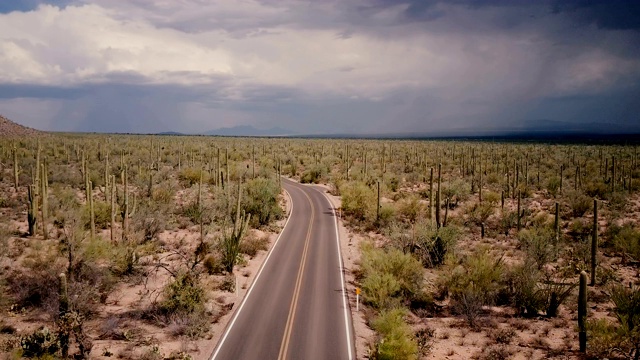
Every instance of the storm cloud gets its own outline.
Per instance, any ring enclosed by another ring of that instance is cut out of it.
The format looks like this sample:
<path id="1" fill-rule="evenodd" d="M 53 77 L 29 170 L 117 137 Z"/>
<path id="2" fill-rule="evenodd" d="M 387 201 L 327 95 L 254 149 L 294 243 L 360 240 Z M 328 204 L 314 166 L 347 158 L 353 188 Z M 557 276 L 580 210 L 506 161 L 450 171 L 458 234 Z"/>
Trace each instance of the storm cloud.
<path id="1" fill-rule="evenodd" d="M 640 5 L 635 1 L 558 0 L 540 1 L 471 0 L 433 1 L 424 0 L 284 1 L 151 1 L 143 0 L 49 1 L 23 0 L 0 4 L 0 114 L 35 128 L 64 131 L 133 132 L 181 131 L 193 134 L 221 127 L 249 124 L 259 128 L 279 126 L 300 134 L 418 132 L 513 128 L 541 121 L 623 127 L 640 124 L 640 23 Z"/>

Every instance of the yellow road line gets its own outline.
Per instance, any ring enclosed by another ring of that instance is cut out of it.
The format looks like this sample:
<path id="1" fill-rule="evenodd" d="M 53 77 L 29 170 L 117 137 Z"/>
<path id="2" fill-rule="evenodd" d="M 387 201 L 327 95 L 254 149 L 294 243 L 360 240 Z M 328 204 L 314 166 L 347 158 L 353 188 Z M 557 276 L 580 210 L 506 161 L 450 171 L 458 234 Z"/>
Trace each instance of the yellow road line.
<path id="1" fill-rule="evenodd" d="M 300 291 L 302 283 L 303 274 L 307 256 L 310 239 L 312 232 L 312 228 L 315 212 L 311 198 L 303 191 L 302 191 L 309 201 L 311 208 L 311 215 L 308 230 L 302 255 L 302 259 L 300 265 L 298 273 L 292 301 L 290 308 L 283 338 L 278 358 L 280 360 L 286 359 L 296 310 Z"/>

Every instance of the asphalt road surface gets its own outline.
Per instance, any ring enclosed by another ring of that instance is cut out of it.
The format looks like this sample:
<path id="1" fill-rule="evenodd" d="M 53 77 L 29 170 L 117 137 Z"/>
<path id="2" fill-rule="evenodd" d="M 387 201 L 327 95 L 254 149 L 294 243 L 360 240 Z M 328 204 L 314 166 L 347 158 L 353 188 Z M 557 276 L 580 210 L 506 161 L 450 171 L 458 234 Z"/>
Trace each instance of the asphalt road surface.
<path id="1" fill-rule="evenodd" d="M 350 315 L 345 291 L 335 212 L 329 201 L 319 189 L 283 179 L 282 184 L 292 199 L 292 213 L 280 235 L 243 300 L 235 311 L 210 359 L 353 359 L 355 355 Z"/>

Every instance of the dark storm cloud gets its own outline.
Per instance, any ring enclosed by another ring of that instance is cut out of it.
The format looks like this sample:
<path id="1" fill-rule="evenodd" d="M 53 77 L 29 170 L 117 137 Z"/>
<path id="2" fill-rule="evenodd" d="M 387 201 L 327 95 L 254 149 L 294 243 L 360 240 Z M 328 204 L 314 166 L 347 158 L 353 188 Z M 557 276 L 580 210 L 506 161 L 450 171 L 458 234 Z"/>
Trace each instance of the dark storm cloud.
<path id="1" fill-rule="evenodd" d="M 197 132 L 239 124 L 265 127 L 280 126 L 301 133 L 335 133 L 426 132 L 450 129 L 488 129 L 517 127 L 543 120 L 550 124 L 640 124 L 640 30 L 640 1 L 571 0 L 438 0 L 273 1 L 247 2 L 243 6 L 224 0 L 216 3 L 186 0 L 179 2 L 158 2 L 143 0 L 25 1 L 0 3 L 0 12 L 32 10 L 39 5 L 98 4 L 84 10 L 90 16 L 105 16 L 114 21 L 115 49 L 93 48 L 85 60 L 81 51 L 69 58 L 65 46 L 49 47 L 42 41 L 9 38 L 7 44 L 43 56 L 36 62 L 52 65 L 24 73 L 24 79 L 34 75 L 36 81 L 10 80 L 0 84 L 0 114 L 4 103 L 15 113 L 31 111 L 29 107 L 39 101 L 40 113 L 51 114 L 50 129 L 81 131 L 138 132 L 176 131 Z M 151 64 L 136 51 L 149 41 L 168 37 L 167 49 L 189 43 L 183 53 L 160 52 Z M 127 26 L 133 24 L 147 37 L 137 38 Z M 217 65 L 201 71 L 203 58 L 208 61 Z M 39 72 L 55 74 L 39 83 Z M 309 36 L 308 43 L 295 42 L 298 35 Z M 103 45 L 113 41 L 107 30 Z M 86 77 L 75 70 L 88 68 Z M 118 47 L 131 39 L 133 45 Z M 192 61 L 199 65 L 181 66 Z"/>
<path id="2" fill-rule="evenodd" d="M 636 0 L 580 0 L 566 1 L 556 0 L 553 4 L 553 11 L 558 14 L 565 13 L 570 15 L 578 21 L 596 24 L 599 28 L 617 30 L 640 30 L 640 2 Z"/>

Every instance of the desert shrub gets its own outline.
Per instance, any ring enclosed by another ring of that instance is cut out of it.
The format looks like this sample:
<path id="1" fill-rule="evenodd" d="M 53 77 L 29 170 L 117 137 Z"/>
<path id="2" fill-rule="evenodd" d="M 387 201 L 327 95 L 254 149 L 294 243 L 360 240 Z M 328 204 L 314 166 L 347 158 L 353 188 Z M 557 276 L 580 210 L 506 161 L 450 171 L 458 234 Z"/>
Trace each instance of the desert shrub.
<path id="1" fill-rule="evenodd" d="M 364 183 L 358 182 L 349 182 L 341 186 L 342 202 L 342 209 L 346 215 L 350 216 L 359 221 L 369 220 L 375 218 L 377 200 L 377 196 L 371 188 L 367 187 Z"/>
<path id="2" fill-rule="evenodd" d="M 494 206 L 490 203 L 486 202 L 476 203 L 471 207 L 469 214 L 470 220 L 475 224 L 479 226 L 483 223 L 486 223 L 488 218 L 495 212 Z"/>
<path id="3" fill-rule="evenodd" d="M 96 312 L 99 305 L 104 303 L 115 286 L 115 280 L 107 267 L 81 260 L 74 263 L 68 276 L 69 277 L 68 290 L 69 296 L 73 309 L 82 315 L 87 316 L 92 315 Z"/>
<path id="4" fill-rule="evenodd" d="M 514 267 L 508 274 L 509 292 L 511 304 L 517 311 L 518 315 L 523 316 L 537 316 L 540 309 L 544 308 L 544 298 L 539 290 L 538 283 L 542 276 L 536 265 L 530 261 L 526 261 L 525 263 Z"/>
<path id="5" fill-rule="evenodd" d="M 490 191 L 485 191 L 483 194 L 483 200 L 495 206 L 497 204 L 501 201 L 501 195 L 496 192 Z"/>
<path id="6" fill-rule="evenodd" d="M 400 291 L 400 284 L 396 278 L 392 274 L 379 272 L 374 272 L 362 280 L 362 288 L 364 292 L 364 301 L 373 307 L 378 309 L 385 308 L 390 308 L 399 305 L 398 295 Z"/>
<path id="7" fill-rule="evenodd" d="M 138 249 L 132 244 L 120 243 L 114 247 L 112 252 L 111 259 L 110 270 L 114 275 L 119 276 L 131 275 L 135 273 L 138 268 L 139 258 L 136 251 Z"/>
<path id="8" fill-rule="evenodd" d="M 497 329 L 489 332 L 489 337 L 497 343 L 507 345 L 511 343 L 517 335 L 514 328 L 507 327 L 509 328 Z"/>
<path id="9" fill-rule="evenodd" d="M 413 223 L 415 222 L 422 211 L 422 204 L 420 203 L 420 199 L 416 196 L 409 196 L 401 200 L 398 205 L 398 215 L 407 221 Z"/>
<path id="10" fill-rule="evenodd" d="M 372 328 L 379 334 L 379 338 L 376 342 L 370 358 L 379 360 L 388 359 L 400 360 L 405 359 L 417 359 L 418 349 L 415 339 L 409 326 L 404 320 L 406 314 L 406 310 L 399 308 L 388 310 L 383 310 L 377 318 L 372 322 Z"/>
<path id="11" fill-rule="evenodd" d="M 278 197 L 280 189 L 276 181 L 272 179 L 261 178 L 257 178 L 248 181 L 245 188 L 246 195 L 242 199 L 242 207 L 247 214 L 251 214 L 251 221 L 254 227 L 267 225 L 272 221 L 281 218 L 283 214 L 282 210 L 278 204 Z"/>
<path id="12" fill-rule="evenodd" d="M 614 224 L 610 224 L 607 229 L 605 235 L 608 240 L 608 243 L 616 250 L 634 258 L 636 261 L 640 261 L 640 231 L 636 230 L 631 223 L 626 223 L 621 226 Z"/>
<path id="13" fill-rule="evenodd" d="M 240 242 L 239 249 L 240 253 L 244 253 L 251 257 L 257 256 L 258 251 L 263 251 L 268 250 L 269 240 L 269 234 L 264 234 L 266 235 L 260 236 L 252 235 L 248 236 L 242 241 Z"/>
<path id="14" fill-rule="evenodd" d="M 421 356 L 426 356 L 430 353 L 432 348 L 435 335 L 435 330 L 431 328 L 427 327 L 418 330 L 415 334 L 416 342 L 419 352 Z"/>
<path id="15" fill-rule="evenodd" d="M 444 270 L 440 279 L 440 286 L 442 291 L 449 294 L 453 308 L 457 312 L 465 316 L 470 326 L 475 326 L 477 316 L 481 313 L 483 305 L 484 306 L 493 304 L 503 286 L 503 275 L 504 273 L 502 259 L 497 259 L 490 255 L 486 249 L 478 249 L 471 254 L 465 257 L 457 264 L 448 264 L 448 267 Z"/>
<path id="16" fill-rule="evenodd" d="M 588 333 L 591 345 L 588 349 L 592 356 L 599 358 L 608 357 L 616 357 L 630 359 L 637 359 L 640 355 L 640 289 L 636 288 L 627 288 L 621 285 L 615 285 L 611 287 L 611 299 L 615 305 L 614 312 L 618 320 L 617 324 L 604 320 L 588 321 Z"/>
<path id="17" fill-rule="evenodd" d="M 45 359 L 49 358 L 53 359 L 55 354 L 60 350 L 60 345 L 58 337 L 56 333 L 52 332 L 46 327 L 42 327 L 28 335 L 21 337 L 20 341 L 20 345 L 22 349 L 22 357 L 29 358 L 38 358 Z"/>
<path id="18" fill-rule="evenodd" d="M 553 317 L 557 316 L 557 311 L 559 307 L 570 295 L 576 284 L 572 282 L 560 272 L 553 273 L 541 272 L 535 263 L 532 259 L 527 259 L 524 264 L 516 266 L 508 273 L 507 280 L 509 287 L 509 295 L 511 300 L 511 304 L 517 309 L 518 315 L 530 317 L 538 315 L 540 311 L 545 311 L 548 317 Z"/>
<path id="19" fill-rule="evenodd" d="M 617 212 L 624 211 L 626 207 L 628 199 L 626 194 L 622 192 L 612 192 L 614 193 L 609 193 L 609 194 L 606 198 L 608 201 L 609 209 L 610 209 Z"/>
<path id="20" fill-rule="evenodd" d="M 172 187 L 165 185 L 154 186 L 152 193 L 152 200 L 158 203 L 165 204 L 169 204 L 173 202 L 175 192 Z"/>
<path id="21" fill-rule="evenodd" d="M 381 204 L 379 213 L 379 217 L 376 225 L 381 228 L 387 227 L 395 220 L 396 216 L 396 211 L 395 207 L 389 204 Z"/>
<path id="22" fill-rule="evenodd" d="M 503 360 L 511 358 L 514 352 L 508 347 L 503 345 L 491 345 L 493 346 L 484 347 L 480 353 L 473 356 L 472 358 L 476 360 Z"/>
<path id="23" fill-rule="evenodd" d="M 169 210 L 159 205 L 147 203 L 142 203 L 139 208 L 132 217 L 132 226 L 135 231 L 141 233 L 144 241 L 150 241 L 156 239 L 161 232 L 165 230 L 165 227 L 168 221 L 167 216 Z"/>
<path id="24" fill-rule="evenodd" d="M 204 211 L 203 212 L 203 207 L 199 205 L 196 201 L 192 201 L 182 206 L 181 210 L 181 214 L 189 219 L 193 224 L 199 224 Z"/>
<path id="25" fill-rule="evenodd" d="M 593 200 L 579 191 L 570 191 L 567 195 L 567 199 L 573 215 L 575 217 L 581 217 L 588 211 L 593 208 Z"/>
<path id="26" fill-rule="evenodd" d="M 206 298 L 204 289 L 201 286 L 198 279 L 194 274 L 188 272 L 184 272 L 179 274 L 166 285 L 164 289 L 164 298 L 159 305 L 159 309 L 165 314 L 190 314 L 198 312 L 203 312 Z"/>
<path id="27" fill-rule="evenodd" d="M 11 295 L 12 301 L 20 308 L 41 308 L 48 312 L 52 312 L 57 308 L 58 300 L 58 280 L 57 276 L 59 272 L 50 267 L 49 269 L 33 270 L 33 269 L 25 272 L 13 271 L 8 274 L 6 280 L 6 285 L 7 293 Z"/>
<path id="28" fill-rule="evenodd" d="M 518 215 L 516 211 L 503 211 L 499 219 L 499 229 L 501 233 L 508 235 L 509 231 L 517 225 L 517 219 Z"/>
<path id="29" fill-rule="evenodd" d="M 421 261 L 425 267 L 434 267 L 443 263 L 446 255 L 452 252 L 457 242 L 460 233 L 457 227 L 451 226 L 438 228 L 430 223 L 422 222 L 415 225 L 415 237 L 416 249 L 414 249 L 414 253 Z"/>
<path id="30" fill-rule="evenodd" d="M 111 219 L 111 208 L 109 203 L 94 200 L 94 220 L 96 229 L 106 229 L 110 223 Z M 84 228 L 88 230 L 91 226 L 91 222 L 90 209 L 88 205 L 87 205 L 82 208 L 81 218 L 82 216 L 82 223 L 84 224 Z"/>
<path id="31" fill-rule="evenodd" d="M 321 165 L 314 165 L 302 171 L 300 183 L 319 183 L 325 172 L 325 167 Z"/>
<path id="32" fill-rule="evenodd" d="M 400 185 L 400 181 L 398 177 L 394 175 L 391 175 L 388 180 L 388 181 L 385 182 L 390 190 L 390 191 L 394 192 L 398 191 L 399 185 Z"/>
<path id="33" fill-rule="evenodd" d="M 470 194 L 470 186 L 465 180 L 461 179 L 456 179 L 451 181 L 443 183 L 442 186 L 442 192 L 441 190 L 442 199 L 450 199 L 450 206 L 456 207 L 461 201 L 465 201 L 469 198 Z"/>
<path id="34" fill-rule="evenodd" d="M 199 183 L 202 176 L 203 182 L 207 181 L 208 176 L 207 172 L 206 172 L 199 168 L 194 168 L 186 167 L 179 172 L 178 177 L 180 181 L 189 186 Z"/>
<path id="35" fill-rule="evenodd" d="M 521 249 L 526 253 L 526 258 L 533 260 L 540 270 L 545 264 L 554 260 L 557 254 L 556 246 L 554 241 L 555 237 L 555 233 L 551 230 L 543 228 L 522 229 L 518 234 Z"/>
<path id="36" fill-rule="evenodd" d="M 207 273 L 211 275 L 216 274 L 220 274 L 224 272 L 224 267 L 222 261 L 220 257 L 213 254 L 208 254 L 205 258 L 203 262 L 203 265 L 207 272 Z"/>
<path id="37" fill-rule="evenodd" d="M 560 184 L 560 178 L 557 176 L 553 176 L 548 178 L 545 186 L 548 191 L 551 195 L 555 197 L 557 194 L 559 190 Z"/>
<path id="38" fill-rule="evenodd" d="M 610 188 L 604 183 L 599 181 L 595 180 L 586 183 L 584 189 L 585 193 L 590 197 L 605 198 Z"/>
<path id="39" fill-rule="evenodd" d="M 397 249 L 384 250 L 375 248 L 368 244 L 364 244 L 362 251 L 361 267 L 362 275 L 363 300 L 376 308 L 383 308 L 401 302 L 408 303 L 422 292 L 423 279 L 422 268 L 419 262 L 409 254 L 405 254 Z"/>

